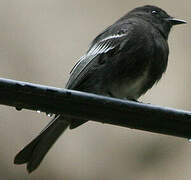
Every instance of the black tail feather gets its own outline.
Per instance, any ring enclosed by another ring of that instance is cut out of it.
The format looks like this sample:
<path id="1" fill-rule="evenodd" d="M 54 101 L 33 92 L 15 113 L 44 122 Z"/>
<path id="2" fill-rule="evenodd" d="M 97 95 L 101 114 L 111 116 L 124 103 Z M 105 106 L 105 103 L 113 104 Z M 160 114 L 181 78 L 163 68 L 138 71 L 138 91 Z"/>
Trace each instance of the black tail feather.
<path id="1" fill-rule="evenodd" d="M 44 157 L 51 147 L 63 132 L 69 125 L 69 122 L 64 120 L 62 116 L 61 118 L 60 116 L 52 120 L 52 122 L 48 125 L 46 129 L 42 131 L 42 133 L 33 140 L 22 150 L 17 154 L 14 160 L 14 163 L 17 164 L 22 164 L 27 163 L 27 169 L 29 173 L 36 169 L 40 164 Z"/>

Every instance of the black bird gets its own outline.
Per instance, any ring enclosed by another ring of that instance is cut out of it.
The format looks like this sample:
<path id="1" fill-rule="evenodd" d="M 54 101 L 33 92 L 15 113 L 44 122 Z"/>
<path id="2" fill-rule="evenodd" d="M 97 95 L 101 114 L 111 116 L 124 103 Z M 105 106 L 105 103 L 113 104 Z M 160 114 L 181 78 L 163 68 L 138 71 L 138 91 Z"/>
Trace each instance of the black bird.
<path id="1" fill-rule="evenodd" d="M 168 42 L 167 43 L 169 32 L 173 25 L 186 23 L 185 21 L 177 19 L 169 15 L 159 7 L 148 5 L 136 8 L 129 12 L 118 20 L 112 25 L 107 28 L 93 40 L 88 50 L 84 56 L 82 56 L 72 70 L 66 88 L 76 90 L 88 92 L 108 96 L 118 98 L 125 98 L 131 100 L 136 100 L 155 84 L 161 78 L 167 67 L 169 51 Z M 50 148 L 67 127 L 74 128 L 86 122 L 86 121 L 71 119 L 64 117 L 64 115 L 55 115 L 54 119 L 50 122 L 46 128 L 30 143 L 21 151 L 16 156 L 14 162 L 16 164 L 22 164 L 26 163 L 28 172 L 35 170 L 39 165 Z"/>

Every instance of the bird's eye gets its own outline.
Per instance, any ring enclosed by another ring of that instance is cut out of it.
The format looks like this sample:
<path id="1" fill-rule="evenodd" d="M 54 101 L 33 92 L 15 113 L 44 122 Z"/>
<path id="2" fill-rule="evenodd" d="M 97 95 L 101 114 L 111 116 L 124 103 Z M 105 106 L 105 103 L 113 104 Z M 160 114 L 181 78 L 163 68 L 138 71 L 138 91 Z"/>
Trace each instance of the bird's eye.
<path id="1" fill-rule="evenodd" d="M 155 10 L 151 11 L 152 14 L 157 14 L 159 13 Z"/>

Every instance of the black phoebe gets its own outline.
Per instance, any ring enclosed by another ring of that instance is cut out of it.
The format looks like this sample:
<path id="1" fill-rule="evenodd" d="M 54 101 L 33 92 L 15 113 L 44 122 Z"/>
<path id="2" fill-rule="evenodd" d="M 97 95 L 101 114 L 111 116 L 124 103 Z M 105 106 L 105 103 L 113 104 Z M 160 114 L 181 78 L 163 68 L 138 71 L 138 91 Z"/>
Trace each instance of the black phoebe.
<path id="1" fill-rule="evenodd" d="M 161 78 L 167 67 L 169 49 L 167 40 L 170 30 L 173 25 L 181 24 L 185 23 L 185 21 L 177 19 L 168 15 L 165 11 L 155 6 L 148 5 L 140 7 L 134 9 L 122 17 L 112 25 L 107 28 L 93 40 L 89 49 L 84 56 L 82 56 L 72 70 L 70 77 L 65 88 L 119 98 L 125 98 L 131 100 L 136 100 L 156 83 Z M 54 119 L 47 126 L 37 137 L 20 152 L 16 156 L 14 162 L 16 164 L 27 163 L 27 170 L 30 172 L 36 169 L 48 151 L 57 139 L 68 126 L 72 129 L 86 122 L 86 121 L 71 119 L 64 117 L 64 115 L 55 115 Z"/>

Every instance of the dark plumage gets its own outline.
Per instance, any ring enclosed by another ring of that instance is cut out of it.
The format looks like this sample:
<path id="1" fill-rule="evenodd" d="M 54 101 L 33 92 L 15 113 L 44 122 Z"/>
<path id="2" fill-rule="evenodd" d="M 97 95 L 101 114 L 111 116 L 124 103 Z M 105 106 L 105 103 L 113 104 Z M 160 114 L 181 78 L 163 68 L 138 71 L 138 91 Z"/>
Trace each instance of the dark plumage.
<path id="1" fill-rule="evenodd" d="M 161 78 L 166 69 L 168 60 L 169 49 L 167 41 L 170 30 L 173 25 L 185 23 L 185 21 L 179 20 L 172 17 L 163 10 L 157 7 L 148 5 L 141 7 L 135 8 L 106 29 L 94 39 L 88 51 L 77 63 L 72 70 L 70 77 L 67 83 L 66 88 L 119 98 L 125 98 L 131 100 L 136 100 L 149 89 Z M 20 152 L 16 155 L 14 163 L 17 164 L 21 164 L 26 163 L 28 171 L 30 172 L 36 169 L 50 148 L 67 127 L 74 128 L 84 123 L 84 121 L 69 119 L 61 115 L 56 115 L 49 125 L 28 145 Z"/>

